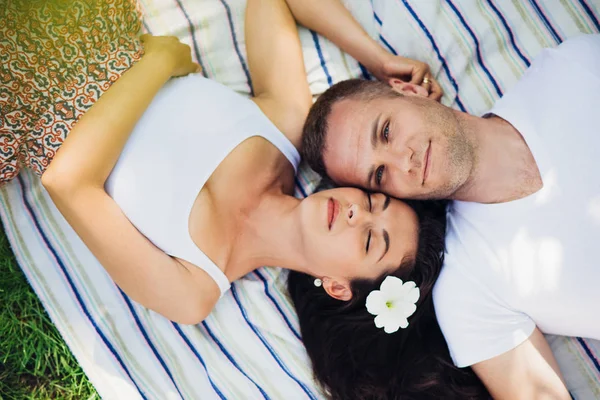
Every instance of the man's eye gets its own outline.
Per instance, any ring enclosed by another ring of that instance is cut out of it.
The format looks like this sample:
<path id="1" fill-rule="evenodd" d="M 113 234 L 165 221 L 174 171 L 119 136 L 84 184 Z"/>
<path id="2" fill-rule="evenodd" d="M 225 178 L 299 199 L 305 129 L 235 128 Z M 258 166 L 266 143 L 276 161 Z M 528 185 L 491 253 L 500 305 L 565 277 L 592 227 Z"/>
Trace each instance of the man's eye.
<path id="1" fill-rule="evenodd" d="M 377 168 L 375 176 L 375 181 L 378 186 L 382 184 L 381 183 L 383 175 L 384 170 L 384 166 L 381 166 Z"/>
<path id="2" fill-rule="evenodd" d="M 369 231 L 366 245 L 366 252 L 368 253 L 370 245 L 371 237 L 371 231 Z"/>
<path id="3" fill-rule="evenodd" d="M 385 142 L 389 142 L 389 123 L 387 123 L 384 128 L 382 134 L 383 138 Z"/>

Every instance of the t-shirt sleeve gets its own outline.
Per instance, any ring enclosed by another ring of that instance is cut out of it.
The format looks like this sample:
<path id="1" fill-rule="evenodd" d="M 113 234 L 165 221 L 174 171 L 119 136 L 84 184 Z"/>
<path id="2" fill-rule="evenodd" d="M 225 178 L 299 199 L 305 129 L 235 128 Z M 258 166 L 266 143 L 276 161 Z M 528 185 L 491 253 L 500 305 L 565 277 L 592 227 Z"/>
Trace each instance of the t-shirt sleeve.
<path id="1" fill-rule="evenodd" d="M 573 69 L 574 76 L 576 75 L 581 79 L 586 80 L 577 72 L 586 72 L 592 75 L 597 79 L 600 79 L 600 34 L 587 34 L 571 38 L 563 42 L 559 47 L 552 52 L 562 57 L 570 63 Z"/>
<path id="2" fill-rule="evenodd" d="M 449 348 L 451 357 L 457 367 L 467 367 L 500 355 L 516 347 L 528 339 L 535 329 L 535 324 L 527 315 L 509 308 L 502 304 L 486 286 L 472 277 L 466 276 L 459 268 L 446 265 L 443 269 L 434 289 L 433 298 L 437 318 Z"/>

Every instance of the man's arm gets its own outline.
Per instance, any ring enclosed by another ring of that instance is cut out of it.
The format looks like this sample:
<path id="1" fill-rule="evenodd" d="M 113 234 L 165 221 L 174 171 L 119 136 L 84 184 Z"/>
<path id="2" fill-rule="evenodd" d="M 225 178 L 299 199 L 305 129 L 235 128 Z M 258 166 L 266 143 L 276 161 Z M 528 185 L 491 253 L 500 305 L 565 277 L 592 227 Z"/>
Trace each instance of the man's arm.
<path id="1" fill-rule="evenodd" d="M 542 333 L 536 328 L 528 340 L 515 348 L 503 354 L 482 362 L 475 364 L 472 368 L 485 385 L 494 399 L 522 400 L 535 400 L 539 399 L 556 400 L 567 400 L 571 398 L 565 386 L 558 366 L 549 346 Z"/>
<path id="2" fill-rule="evenodd" d="M 430 74 L 428 65 L 419 61 L 392 55 L 371 38 L 339 0 L 286 0 L 294 16 L 299 23 L 325 36 L 344 51 L 356 59 L 380 80 L 387 82 L 391 79 L 398 78 L 417 85 L 421 85 L 425 76 L 432 83 L 422 84 L 430 93 L 429 97 L 439 101 L 444 91 Z"/>
<path id="3" fill-rule="evenodd" d="M 307 81 L 301 47 L 296 24 L 291 13 L 284 0 L 248 0 L 246 14 L 245 30 L 248 59 L 255 97 L 253 99 L 261 109 L 298 149 L 300 148 L 302 129 L 304 121 L 313 102 Z"/>

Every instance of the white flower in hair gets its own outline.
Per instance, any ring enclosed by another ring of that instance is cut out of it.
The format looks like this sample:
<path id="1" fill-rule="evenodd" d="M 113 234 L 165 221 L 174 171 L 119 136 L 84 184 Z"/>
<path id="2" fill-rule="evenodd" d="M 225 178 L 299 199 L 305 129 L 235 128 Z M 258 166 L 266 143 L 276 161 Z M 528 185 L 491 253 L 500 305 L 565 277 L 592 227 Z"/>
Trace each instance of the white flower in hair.
<path id="1" fill-rule="evenodd" d="M 374 290 L 366 297 L 366 308 L 369 313 L 376 316 L 374 321 L 377 328 L 384 328 L 384 331 L 389 334 L 396 332 L 400 328 L 407 328 L 409 324 L 407 319 L 416 311 L 416 303 L 420 296 L 420 292 L 414 281 L 408 281 L 404 283 L 401 279 L 393 276 L 387 276 L 381 285 L 380 290 Z"/>

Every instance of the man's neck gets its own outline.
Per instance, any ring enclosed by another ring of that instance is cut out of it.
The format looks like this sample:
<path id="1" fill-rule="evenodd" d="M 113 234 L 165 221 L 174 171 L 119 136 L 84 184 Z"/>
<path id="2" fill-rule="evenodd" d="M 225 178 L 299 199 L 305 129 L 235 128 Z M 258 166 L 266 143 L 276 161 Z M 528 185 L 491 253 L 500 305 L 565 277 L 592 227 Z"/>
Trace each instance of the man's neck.
<path id="1" fill-rule="evenodd" d="M 488 118 L 481 118 L 463 114 L 461 118 L 465 129 L 465 133 L 469 136 L 475 151 L 475 163 L 471 176 L 467 181 L 453 196 L 453 200 L 459 200 L 486 203 L 499 203 L 511 201 L 523 198 L 540 190 L 542 186 L 542 182 L 536 162 L 526 142 L 519 132 L 508 122 L 496 116 Z"/>

